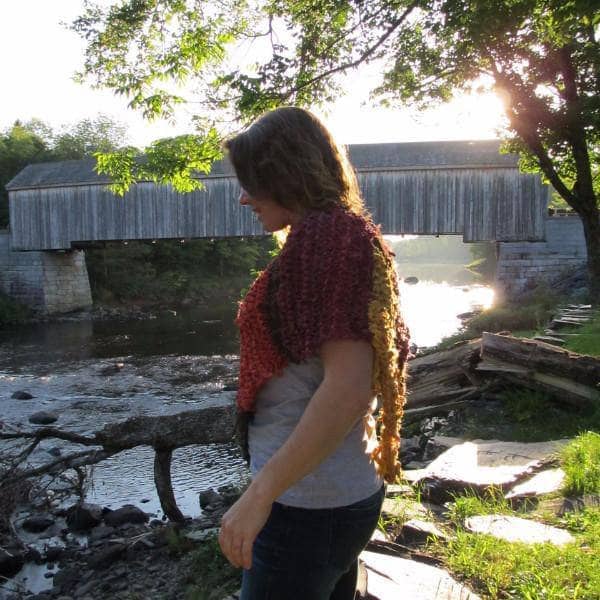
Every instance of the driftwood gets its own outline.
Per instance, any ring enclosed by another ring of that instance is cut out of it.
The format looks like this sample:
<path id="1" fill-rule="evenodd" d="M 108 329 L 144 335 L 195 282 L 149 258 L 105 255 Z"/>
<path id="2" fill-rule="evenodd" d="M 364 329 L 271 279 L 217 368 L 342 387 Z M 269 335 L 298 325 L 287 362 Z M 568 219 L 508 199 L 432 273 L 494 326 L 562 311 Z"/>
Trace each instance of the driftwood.
<path id="1" fill-rule="evenodd" d="M 408 418 L 420 418 L 460 407 L 470 400 L 497 389 L 517 385 L 546 392 L 560 400 L 582 407 L 600 401 L 600 359 L 590 356 L 576 354 L 539 340 L 531 340 L 483 332 L 482 338 L 459 344 L 449 349 L 413 359 L 408 363 L 407 397 L 404 415 Z"/>
<path id="2" fill-rule="evenodd" d="M 487 333 L 483 333 L 481 341 L 481 361 L 476 367 L 476 371 L 500 375 L 503 379 L 530 388 L 543 390 L 563 400 L 582 407 L 593 402 L 600 402 L 600 360 L 594 357 L 576 354 L 543 342 Z"/>
<path id="3" fill-rule="evenodd" d="M 407 391 L 407 399 L 405 410 L 407 416 L 412 414 L 424 416 L 449 405 L 459 405 L 480 392 L 479 387 L 483 383 L 482 377 L 475 372 L 474 366 L 479 359 L 480 344 L 478 339 L 457 345 L 450 349 L 415 358 L 408 363 Z"/>
<path id="4" fill-rule="evenodd" d="M 134 417 L 120 423 L 108 425 L 91 435 L 85 436 L 69 432 L 53 427 L 45 427 L 30 431 L 0 431 L 0 440 L 29 441 L 28 447 L 13 459 L 13 465 L 0 479 L 3 485 L 38 475 L 55 473 L 69 469 L 97 463 L 121 451 L 143 445 L 155 448 L 154 478 L 161 506 L 165 514 L 171 521 L 182 521 L 184 517 L 177 506 L 173 492 L 170 471 L 172 452 L 175 448 L 191 445 L 230 442 L 234 437 L 235 407 L 230 401 L 222 401 L 205 408 L 166 416 L 146 417 Z M 91 448 L 73 453 L 36 467 L 24 469 L 17 468 L 41 441 L 50 438 L 62 439 Z"/>

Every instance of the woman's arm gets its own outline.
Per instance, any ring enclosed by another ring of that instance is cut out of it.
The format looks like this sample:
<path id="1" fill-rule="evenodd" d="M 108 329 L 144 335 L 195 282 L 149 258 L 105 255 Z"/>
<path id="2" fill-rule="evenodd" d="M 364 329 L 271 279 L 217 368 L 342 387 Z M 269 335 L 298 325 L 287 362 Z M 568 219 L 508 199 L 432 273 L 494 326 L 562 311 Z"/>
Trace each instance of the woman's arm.
<path id="1" fill-rule="evenodd" d="M 292 485 L 314 470 L 321 462 L 335 450 L 358 420 L 366 414 L 372 398 L 371 381 L 373 354 L 371 345 L 365 341 L 341 340 L 326 342 L 320 350 L 324 368 L 324 379 L 312 397 L 301 419 L 288 439 L 257 474 L 244 494 L 223 516 L 219 540 L 223 553 L 234 566 L 250 568 L 253 542 L 269 516 L 273 501 Z"/>

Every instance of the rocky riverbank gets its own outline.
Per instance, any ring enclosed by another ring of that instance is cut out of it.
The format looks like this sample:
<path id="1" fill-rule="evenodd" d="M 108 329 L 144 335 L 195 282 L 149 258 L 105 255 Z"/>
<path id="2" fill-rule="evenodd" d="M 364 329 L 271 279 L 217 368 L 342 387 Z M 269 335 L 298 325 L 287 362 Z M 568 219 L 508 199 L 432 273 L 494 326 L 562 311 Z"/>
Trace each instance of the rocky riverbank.
<path id="1" fill-rule="evenodd" d="M 388 487 L 382 518 L 383 527 L 376 531 L 362 558 L 366 566 L 369 591 L 362 597 L 374 600 L 387 600 L 403 595 L 414 600 L 432 600 L 438 597 L 460 600 L 479 598 L 475 591 L 449 574 L 438 555 L 429 545 L 450 542 L 456 534 L 452 517 L 456 499 L 464 494 L 483 497 L 491 491 L 505 499 L 507 506 L 524 508 L 519 517 L 496 514 L 472 515 L 463 522 L 466 529 L 478 535 L 493 536 L 526 544 L 555 544 L 559 547 L 576 542 L 575 535 L 565 529 L 549 525 L 544 510 L 559 514 L 600 505 L 599 496 L 564 499 L 558 493 L 565 475 L 558 465 L 558 454 L 568 440 L 533 443 L 525 443 L 476 440 L 469 441 L 425 433 L 424 452 L 416 454 L 414 442 L 406 439 L 402 451 L 404 463 L 415 463 L 416 457 L 424 467 L 405 470 L 406 484 Z M 37 586 L 42 572 L 49 589 L 35 593 L 27 590 L 31 583 L 23 576 L 7 580 L 0 597 L 6 600 L 105 600 L 188 600 L 193 597 L 220 600 L 235 598 L 240 582 L 240 573 L 226 564 L 218 552 L 215 537 L 222 514 L 241 492 L 234 487 L 226 486 L 218 490 L 207 490 L 200 495 L 201 517 L 175 525 L 157 519 L 130 505 L 113 511 L 98 506 L 77 504 L 66 509 L 51 509 L 52 501 L 23 508 L 12 522 L 20 544 L 7 547 L 4 543 L 0 567 L 6 575 L 8 553 L 19 560 L 31 577 L 37 564 Z"/>

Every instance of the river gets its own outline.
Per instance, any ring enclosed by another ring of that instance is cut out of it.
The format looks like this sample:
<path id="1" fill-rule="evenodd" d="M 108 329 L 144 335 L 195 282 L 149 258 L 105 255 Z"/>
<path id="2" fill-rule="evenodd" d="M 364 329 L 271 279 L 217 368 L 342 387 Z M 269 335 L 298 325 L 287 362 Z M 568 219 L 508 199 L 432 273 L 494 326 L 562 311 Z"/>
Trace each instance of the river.
<path id="1" fill-rule="evenodd" d="M 57 426 L 83 433 L 101 428 L 104 424 L 121 420 L 133 415 L 160 415 L 201 407 L 212 399 L 227 396 L 233 399 L 235 392 L 227 390 L 237 368 L 237 342 L 234 303 L 230 306 L 165 312 L 150 320 L 102 321 L 79 320 L 35 325 L 0 334 L 0 397 L 2 401 L 2 420 L 9 424 L 27 424 L 28 415 L 40 410 L 52 411 L 59 415 Z M 400 284 L 403 311 L 414 341 L 419 346 L 431 346 L 460 327 L 458 314 L 491 304 L 494 292 L 488 287 L 475 284 L 467 271 L 458 265 L 398 265 L 402 277 L 415 276 L 420 280 L 416 285 Z M 161 513 L 153 482 L 153 454 L 150 449 L 138 448 L 115 456 L 94 467 L 86 499 L 113 508 L 131 502 L 160 517 Z M 200 490 L 239 481 L 246 477 L 246 469 L 234 446 L 197 446 L 175 451 L 172 470 L 175 495 L 182 511 L 191 516 L 199 515 L 197 495 Z M 49 452 L 68 452 L 66 442 L 43 442 L 35 452 L 31 460 L 36 463 L 53 458 Z M 35 396 L 29 400 L 12 400 L 11 395 L 21 389 Z"/>

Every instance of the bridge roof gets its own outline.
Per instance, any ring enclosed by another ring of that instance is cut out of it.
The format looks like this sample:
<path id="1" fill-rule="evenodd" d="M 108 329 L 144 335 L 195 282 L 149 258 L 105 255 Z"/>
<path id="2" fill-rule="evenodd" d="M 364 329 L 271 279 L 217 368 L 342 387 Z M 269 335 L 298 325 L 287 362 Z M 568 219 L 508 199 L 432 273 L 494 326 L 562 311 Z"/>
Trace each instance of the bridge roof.
<path id="1" fill-rule="evenodd" d="M 350 160 L 357 171 L 386 170 L 405 170 L 457 168 L 516 168 L 518 158 L 514 155 L 502 155 L 498 152 L 500 143 L 496 139 L 482 141 L 456 141 L 367 144 L 348 145 Z M 105 185 L 110 183 L 110 177 L 95 173 L 95 158 L 33 164 L 26 167 L 6 185 L 6 189 L 11 190 L 82 185 Z M 230 163 L 225 159 L 214 164 L 210 177 L 228 177 L 234 175 Z M 202 174 L 198 177 L 207 177 Z"/>

